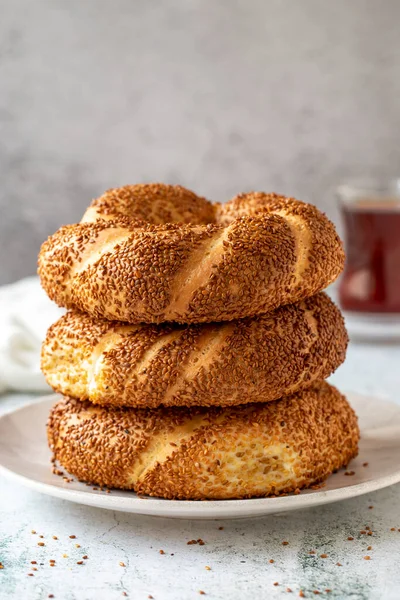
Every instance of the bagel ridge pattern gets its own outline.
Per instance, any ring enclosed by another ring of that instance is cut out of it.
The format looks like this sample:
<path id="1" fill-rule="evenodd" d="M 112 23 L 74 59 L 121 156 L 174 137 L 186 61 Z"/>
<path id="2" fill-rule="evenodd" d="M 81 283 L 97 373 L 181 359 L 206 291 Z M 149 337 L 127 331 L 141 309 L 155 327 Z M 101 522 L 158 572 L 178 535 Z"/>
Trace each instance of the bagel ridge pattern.
<path id="1" fill-rule="evenodd" d="M 50 327 L 42 347 L 42 370 L 50 386 L 56 391 L 72 397 L 103 405 L 156 407 L 161 406 L 227 406 L 247 402 L 267 402 L 307 387 L 314 381 L 326 378 L 344 361 L 348 340 L 343 318 L 337 308 L 324 292 L 294 305 L 285 306 L 264 315 L 230 322 L 182 326 L 169 324 L 155 325 L 130 325 L 93 318 L 83 313 L 69 312 Z"/>
<path id="2" fill-rule="evenodd" d="M 220 499 L 257 497 L 288 493 L 324 480 L 332 472 L 346 465 L 357 454 L 359 435 L 356 416 L 345 398 L 334 388 L 325 382 L 319 382 L 309 388 L 275 402 L 227 408 L 178 408 L 140 409 L 97 406 L 65 397 L 52 408 L 48 424 L 49 445 L 55 457 L 68 472 L 80 479 L 96 485 L 134 490 L 138 493 L 173 499 Z"/>
<path id="3" fill-rule="evenodd" d="M 344 266 L 344 254 L 341 242 L 331 222 L 315 206 L 273 194 L 253 193 L 241 195 L 224 205 L 212 204 L 188 191 L 183 206 L 179 209 L 176 191 L 169 195 L 166 189 L 153 205 L 138 202 L 134 185 L 110 191 L 96 201 L 85 215 L 83 223 L 62 227 L 42 245 L 39 257 L 39 273 L 44 290 L 57 304 L 111 320 L 135 323 L 157 323 L 169 321 L 185 323 L 228 321 L 264 313 L 284 304 L 292 303 L 315 294 L 336 279 Z M 182 218 L 188 221 L 160 223 L 165 218 Z M 150 197 L 154 183 L 139 192 Z"/>

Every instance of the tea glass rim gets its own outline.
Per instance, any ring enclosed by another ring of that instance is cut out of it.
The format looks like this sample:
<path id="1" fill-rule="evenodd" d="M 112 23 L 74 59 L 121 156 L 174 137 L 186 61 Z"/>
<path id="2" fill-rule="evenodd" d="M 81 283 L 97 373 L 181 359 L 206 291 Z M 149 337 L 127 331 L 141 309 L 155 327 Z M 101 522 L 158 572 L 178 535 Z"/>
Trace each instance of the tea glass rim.
<path id="1" fill-rule="evenodd" d="M 384 177 L 370 177 L 368 178 L 360 178 L 350 179 L 340 184 L 336 188 L 336 195 L 340 205 L 348 205 L 361 198 L 366 200 L 370 199 L 378 203 L 380 201 L 395 200 L 393 208 L 400 208 L 400 177 L 382 178 Z"/>

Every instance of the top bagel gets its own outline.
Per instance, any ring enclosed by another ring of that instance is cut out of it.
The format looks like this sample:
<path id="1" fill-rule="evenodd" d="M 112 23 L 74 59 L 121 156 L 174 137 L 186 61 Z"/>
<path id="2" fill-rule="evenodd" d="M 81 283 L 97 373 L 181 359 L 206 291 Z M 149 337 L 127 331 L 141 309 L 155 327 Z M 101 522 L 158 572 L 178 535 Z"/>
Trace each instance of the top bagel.
<path id="1" fill-rule="evenodd" d="M 332 223 L 313 205 L 274 194 L 256 193 L 242 194 L 225 204 L 212 203 L 179 186 L 151 184 L 122 187 L 109 191 L 92 203 L 81 223 L 62 227 L 43 244 L 39 256 L 39 272 L 42 284 L 50 298 L 62 306 L 87 312 L 93 316 L 134 323 L 140 322 L 153 323 L 172 321 L 183 323 L 226 321 L 260 314 L 313 295 L 336 279 L 344 265 L 343 247 Z"/>

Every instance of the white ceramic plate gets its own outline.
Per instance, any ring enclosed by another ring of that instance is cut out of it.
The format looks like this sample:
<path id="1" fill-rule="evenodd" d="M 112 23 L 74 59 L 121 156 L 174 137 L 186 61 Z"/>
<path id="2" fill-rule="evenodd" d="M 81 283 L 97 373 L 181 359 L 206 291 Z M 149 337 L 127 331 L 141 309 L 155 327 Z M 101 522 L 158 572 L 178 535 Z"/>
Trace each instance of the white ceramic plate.
<path id="1" fill-rule="evenodd" d="M 392 342 L 400 340 L 400 314 L 367 313 L 347 311 L 341 308 L 346 327 L 350 340 L 355 341 L 359 341 Z M 328 293 L 335 303 L 340 306 L 338 290 L 338 285 L 335 283 L 327 289 Z"/>
<path id="2" fill-rule="evenodd" d="M 346 499 L 374 491 L 400 481 L 400 406 L 377 399 L 350 394 L 348 398 L 359 416 L 361 431 L 360 454 L 347 468 L 356 473 L 352 476 L 346 476 L 343 470 L 331 476 L 320 490 L 308 490 L 296 495 L 273 498 L 221 501 L 174 501 L 151 498 L 139 498 L 135 493 L 114 490 L 109 494 L 97 491 L 78 481 L 67 483 L 59 476 L 52 474 L 50 466 L 50 452 L 47 446 L 45 426 L 50 407 L 57 399 L 57 395 L 50 396 L 5 415 L 0 420 L 0 471 L 34 490 L 71 501 L 101 508 L 155 516 L 196 519 L 231 518 L 253 517 L 309 507 Z"/>
<path id="3" fill-rule="evenodd" d="M 387 341 L 385 342 L 395 341 L 400 339 L 400 315 L 369 313 L 360 313 L 345 311 L 343 309 L 342 313 L 344 317 L 349 336 L 351 340 L 368 341 Z"/>

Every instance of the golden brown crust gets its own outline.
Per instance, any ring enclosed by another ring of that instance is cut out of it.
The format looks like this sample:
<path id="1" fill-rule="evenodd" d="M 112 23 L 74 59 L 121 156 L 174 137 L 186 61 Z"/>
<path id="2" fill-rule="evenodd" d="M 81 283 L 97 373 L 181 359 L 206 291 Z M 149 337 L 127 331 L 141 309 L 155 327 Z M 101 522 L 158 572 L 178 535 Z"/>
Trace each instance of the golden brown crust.
<path id="1" fill-rule="evenodd" d="M 83 313 L 69 312 L 50 328 L 42 348 L 42 369 L 48 382 L 57 392 L 103 405 L 156 407 L 162 404 L 168 406 L 226 406 L 249 402 L 264 402 L 273 400 L 308 386 L 314 381 L 326 378 L 344 361 L 348 339 L 342 316 L 337 308 L 325 293 L 321 293 L 296 305 L 289 305 L 264 315 L 226 323 L 179 325 L 126 325 L 101 319 L 95 319 Z"/>
<path id="2" fill-rule="evenodd" d="M 356 416 L 344 397 L 334 388 L 325 382 L 318 382 L 306 390 L 272 403 L 251 404 L 230 408 L 173 408 L 146 409 L 98 407 L 86 402 L 65 398 L 53 407 L 48 423 L 49 444 L 56 458 L 71 474 L 83 480 L 103 486 L 132 489 L 139 493 L 173 499 L 216 499 L 245 498 L 290 492 L 319 482 L 357 456 L 359 435 Z"/>
<path id="3" fill-rule="evenodd" d="M 191 191 L 179 185 L 169 185 L 158 183 L 144 184 L 129 185 L 107 191 L 100 197 L 94 200 L 86 212 L 81 222 L 93 222 L 100 218 L 107 220 L 122 216 L 131 217 L 153 224 L 176 223 L 182 223 L 203 225 L 213 222 L 215 218 L 215 206 L 204 198 L 198 196 Z"/>
<path id="4" fill-rule="evenodd" d="M 42 284 L 49 296 L 60 305 L 86 312 L 93 316 L 133 323 L 141 322 L 154 323 L 169 321 L 184 323 L 227 321 L 264 313 L 284 304 L 292 303 L 313 295 L 335 280 L 343 268 L 344 256 L 342 245 L 331 222 L 313 206 L 274 194 L 253 193 L 240 196 L 224 205 L 214 205 L 193 195 L 193 213 L 199 215 L 198 222 L 157 224 L 165 218 L 164 204 L 156 201 L 154 211 L 148 201 L 138 205 L 125 200 L 126 187 L 109 192 L 93 204 L 88 219 L 101 217 L 110 218 L 63 227 L 43 244 L 39 257 L 39 272 Z M 190 220 L 190 195 L 188 191 L 182 212 Z M 167 194 L 169 206 L 176 206 L 177 196 Z M 121 213 L 110 213 L 113 201 Z"/>

